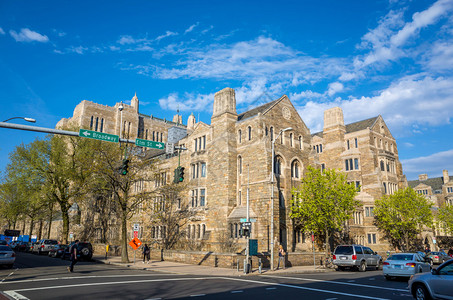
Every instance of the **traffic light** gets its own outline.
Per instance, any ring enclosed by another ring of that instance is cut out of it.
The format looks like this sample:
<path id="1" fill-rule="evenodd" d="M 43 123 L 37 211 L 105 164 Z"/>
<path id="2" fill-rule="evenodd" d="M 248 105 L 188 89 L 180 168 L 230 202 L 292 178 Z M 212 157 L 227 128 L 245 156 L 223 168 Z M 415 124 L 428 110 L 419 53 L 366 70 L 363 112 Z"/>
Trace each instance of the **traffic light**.
<path id="1" fill-rule="evenodd" d="M 179 182 L 183 182 L 184 178 L 184 170 L 185 168 L 183 167 L 179 167 Z"/>
<path id="2" fill-rule="evenodd" d="M 176 183 L 183 182 L 184 178 L 184 167 L 178 166 L 174 171 L 174 183 Z"/>
<path id="3" fill-rule="evenodd" d="M 119 170 L 120 174 L 122 175 L 126 175 L 128 172 L 128 168 L 129 160 L 127 159 L 123 159 L 122 164 Z"/>

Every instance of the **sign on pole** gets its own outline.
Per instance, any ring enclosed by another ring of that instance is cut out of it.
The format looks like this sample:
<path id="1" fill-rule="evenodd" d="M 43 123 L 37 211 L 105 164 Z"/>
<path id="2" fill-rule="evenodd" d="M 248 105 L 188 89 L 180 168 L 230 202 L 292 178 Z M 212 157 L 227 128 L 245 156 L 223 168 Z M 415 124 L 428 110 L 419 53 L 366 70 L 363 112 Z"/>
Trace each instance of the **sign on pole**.
<path id="1" fill-rule="evenodd" d="M 175 144 L 173 143 L 168 143 L 167 141 L 166 148 L 166 154 L 173 154 L 174 152 L 174 148 Z"/>
<path id="2" fill-rule="evenodd" d="M 165 144 L 161 142 L 149 141 L 150 140 L 138 139 L 138 137 L 135 141 L 135 145 L 141 147 L 145 147 L 157 149 L 165 149 Z"/>
<path id="3" fill-rule="evenodd" d="M 139 223 L 134 223 L 133 231 L 134 230 L 135 231 L 139 231 Z"/>
<path id="4" fill-rule="evenodd" d="M 130 246 L 135 250 L 136 250 L 140 247 L 142 243 L 139 239 L 134 237 L 134 239 L 132 239 L 129 243 Z"/>
<path id="5" fill-rule="evenodd" d="M 118 143 L 119 141 L 119 136 L 95 131 L 83 129 L 80 129 L 79 132 L 79 136 L 82 137 L 94 139 L 98 140 L 111 142 Z"/>
<path id="6" fill-rule="evenodd" d="M 138 238 L 138 231 L 134 231 L 133 234 L 134 238 Z"/>

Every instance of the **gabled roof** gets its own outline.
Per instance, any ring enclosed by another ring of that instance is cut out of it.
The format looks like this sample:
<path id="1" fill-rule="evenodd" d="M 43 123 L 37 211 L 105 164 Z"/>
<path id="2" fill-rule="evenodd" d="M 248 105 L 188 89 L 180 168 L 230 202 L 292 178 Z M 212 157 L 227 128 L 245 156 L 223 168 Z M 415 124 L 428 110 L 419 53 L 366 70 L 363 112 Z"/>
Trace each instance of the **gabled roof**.
<path id="1" fill-rule="evenodd" d="M 442 185 L 444 184 L 443 179 L 443 177 L 437 177 L 435 178 L 429 178 L 425 180 L 416 180 L 408 181 L 408 183 L 409 187 L 414 188 L 420 184 L 424 184 L 429 186 L 431 187 L 433 191 L 440 190 L 442 189 Z M 453 181 L 453 176 L 449 176 L 450 178 L 450 182 Z"/>
<path id="2" fill-rule="evenodd" d="M 238 121 L 241 121 L 252 117 L 258 114 L 259 113 L 263 113 L 266 111 L 275 104 L 280 101 L 283 97 L 278 99 L 264 104 L 260 106 L 254 108 L 248 111 L 242 113 L 238 115 Z"/>
<path id="3" fill-rule="evenodd" d="M 346 133 L 349 133 L 358 131 L 363 130 L 367 128 L 371 128 L 375 123 L 379 117 L 380 116 L 376 116 L 368 119 L 352 123 L 346 125 Z M 319 131 L 321 132 L 314 133 L 313 132 L 312 137 L 316 136 L 323 137 L 323 131 Z"/>
<path id="4" fill-rule="evenodd" d="M 379 117 L 380 116 L 376 116 L 376 117 L 371 118 L 346 125 L 346 133 L 349 133 L 359 131 L 367 128 L 371 128 Z"/>

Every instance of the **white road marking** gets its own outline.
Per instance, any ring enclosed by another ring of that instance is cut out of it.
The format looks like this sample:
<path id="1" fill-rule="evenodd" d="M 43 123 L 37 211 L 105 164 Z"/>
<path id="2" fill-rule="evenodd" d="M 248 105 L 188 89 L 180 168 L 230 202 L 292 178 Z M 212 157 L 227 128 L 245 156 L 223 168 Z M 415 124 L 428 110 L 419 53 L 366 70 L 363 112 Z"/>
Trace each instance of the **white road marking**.
<path id="1" fill-rule="evenodd" d="M 313 291 L 332 294 L 339 295 L 354 297 L 369 299 L 382 300 L 387 299 L 385 298 L 380 298 L 362 295 L 346 293 L 327 290 L 323 290 L 321 289 L 304 287 L 285 284 L 264 282 L 259 281 L 242 279 L 234 278 L 224 278 L 229 280 L 238 281 L 249 282 L 253 283 L 270 285 L 279 286 L 298 289 L 305 290 Z M 270 277 L 272 276 L 268 276 L 266 277 Z"/>
<path id="2" fill-rule="evenodd" d="M 346 282 L 332 281 L 316 279 L 288 277 L 280 276 L 279 276 L 266 275 L 262 277 L 267 277 L 285 279 L 290 279 L 304 281 L 319 282 L 336 284 L 343 285 L 349 285 L 354 286 L 371 288 L 388 290 L 395 291 L 404 292 L 408 292 L 408 290 L 406 289 L 402 289 L 390 288 L 378 286 L 369 285 L 353 283 Z"/>
<path id="3" fill-rule="evenodd" d="M 229 293 L 241 293 L 244 291 L 242 290 L 238 290 L 236 291 L 232 291 Z"/>
<path id="4" fill-rule="evenodd" d="M 190 295 L 190 297 L 197 297 L 206 296 L 206 294 L 199 294 L 195 295 Z"/>
<path id="5" fill-rule="evenodd" d="M 13 299 L 20 300 L 29 300 L 29 298 L 25 297 L 14 291 L 5 291 L 4 293 L 13 298 Z"/>
<path id="6" fill-rule="evenodd" d="M 7 278 L 14 274 L 15 271 L 19 270 L 19 268 L 17 268 L 9 274 L 3 279 L 2 279 L 0 283 L 4 282 Z"/>
<path id="7" fill-rule="evenodd" d="M 278 288 L 272 287 L 268 288 L 265 289 L 267 290 L 275 290 Z"/>
<path id="8" fill-rule="evenodd" d="M 0 283 L 7 284 L 23 283 L 32 282 L 48 281 L 61 280 L 83 279 L 96 278 L 116 278 L 121 277 L 119 278 L 132 277 L 151 277 L 162 276 L 162 274 L 143 274 L 139 275 L 117 275 L 91 276 L 71 276 L 59 277 L 47 278 L 35 279 L 23 280 L 0 282 Z M 185 274 L 172 274 L 170 275 L 177 276 L 182 276 Z"/>
<path id="9" fill-rule="evenodd" d="M 361 298 L 367 299 L 382 300 L 386 298 L 381 298 L 362 295 L 320 289 L 316 288 L 312 288 L 297 286 L 286 284 L 266 282 L 254 280 L 250 280 L 238 278 L 222 277 L 200 277 L 198 278 L 175 278 L 139 280 L 128 281 L 110 282 L 94 283 L 78 284 L 66 285 L 43 287 L 39 287 L 19 289 L 7 292 L 22 292 L 27 291 L 46 290 L 64 288 L 69 288 L 89 286 L 115 285 L 122 284 L 142 283 L 157 282 L 179 281 L 188 280 L 205 280 L 209 279 L 214 280 L 226 280 L 253 283 L 260 285 L 271 285 L 275 287 L 284 287 L 296 289 L 312 291 L 325 293 L 339 295 Z"/>

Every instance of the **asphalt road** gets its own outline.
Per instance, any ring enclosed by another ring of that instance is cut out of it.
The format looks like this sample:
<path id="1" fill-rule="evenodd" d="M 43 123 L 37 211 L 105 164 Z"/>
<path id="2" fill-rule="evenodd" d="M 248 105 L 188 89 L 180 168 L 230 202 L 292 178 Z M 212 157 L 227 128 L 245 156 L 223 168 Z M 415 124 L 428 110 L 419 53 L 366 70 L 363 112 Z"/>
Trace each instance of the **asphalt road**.
<path id="1" fill-rule="evenodd" d="M 69 261 L 24 253 L 18 253 L 15 268 L 11 269 L 0 268 L 0 291 L 11 299 L 148 299 L 173 299 L 190 298 L 213 299 L 242 299 L 246 298 L 273 299 L 321 299 L 325 300 L 344 299 L 413 299 L 406 288 L 408 283 L 402 280 L 392 281 L 386 281 L 382 275 L 382 271 L 369 271 L 362 273 L 350 271 L 306 274 L 294 274 L 282 276 L 271 275 L 230 277 L 195 276 L 170 274 L 88 262 L 81 262 L 76 265 L 74 274 L 66 271 Z"/>

